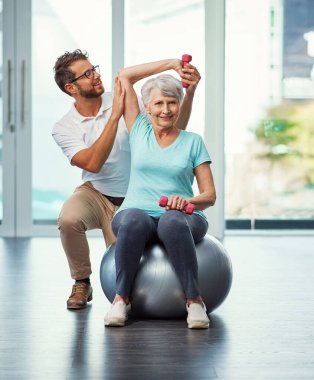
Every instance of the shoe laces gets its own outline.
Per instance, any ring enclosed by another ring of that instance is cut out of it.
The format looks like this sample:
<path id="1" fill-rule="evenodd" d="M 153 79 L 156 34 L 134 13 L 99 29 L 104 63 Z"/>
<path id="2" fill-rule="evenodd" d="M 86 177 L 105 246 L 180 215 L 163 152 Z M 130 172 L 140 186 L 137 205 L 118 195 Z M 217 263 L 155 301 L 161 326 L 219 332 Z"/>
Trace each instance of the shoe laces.
<path id="1" fill-rule="evenodd" d="M 87 291 L 88 284 L 81 282 L 83 283 L 77 283 L 73 285 L 72 293 L 71 297 L 72 296 L 79 293 L 81 294 L 85 293 L 86 289 Z"/>

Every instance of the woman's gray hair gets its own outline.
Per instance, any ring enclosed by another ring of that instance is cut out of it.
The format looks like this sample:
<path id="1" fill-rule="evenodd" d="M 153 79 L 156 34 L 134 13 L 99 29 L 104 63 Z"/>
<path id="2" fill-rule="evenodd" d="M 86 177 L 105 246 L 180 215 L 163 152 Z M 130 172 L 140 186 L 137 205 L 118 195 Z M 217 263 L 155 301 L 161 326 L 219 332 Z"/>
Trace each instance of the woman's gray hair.
<path id="1" fill-rule="evenodd" d="M 167 74 L 163 74 L 153 78 L 152 78 L 145 82 L 141 89 L 141 93 L 144 105 L 146 106 L 151 100 L 151 94 L 152 90 L 156 88 L 160 90 L 163 95 L 176 98 L 181 103 L 183 99 L 183 94 L 182 85 L 180 81 L 175 78 L 171 75 Z"/>

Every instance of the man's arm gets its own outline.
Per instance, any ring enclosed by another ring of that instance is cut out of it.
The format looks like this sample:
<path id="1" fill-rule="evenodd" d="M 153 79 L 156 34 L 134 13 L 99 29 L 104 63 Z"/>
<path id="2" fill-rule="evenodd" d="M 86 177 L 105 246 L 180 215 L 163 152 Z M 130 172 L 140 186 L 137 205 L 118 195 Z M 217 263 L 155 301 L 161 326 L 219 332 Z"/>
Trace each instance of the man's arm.
<path id="1" fill-rule="evenodd" d="M 72 157 L 71 163 L 76 166 L 89 172 L 98 173 L 103 165 L 107 159 L 112 149 L 116 135 L 118 127 L 119 120 L 122 115 L 124 106 L 124 91 L 118 98 L 115 93 L 114 96 L 111 115 L 103 131 L 99 137 L 90 147 L 81 150 Z"/>
<path id="2" fill-rule="evenodd" d="M 105 128 L 97 140 L 90 147 L 81 150 L 72 157 L 71 164 L 76 166 L 89 172 L 98 173 L 103 165 L 107 159 L 112 149 L 116 135 L 117 130 L 118 126 L 119 118 L 114 116 L 111 116 L 107 123 Z"/>

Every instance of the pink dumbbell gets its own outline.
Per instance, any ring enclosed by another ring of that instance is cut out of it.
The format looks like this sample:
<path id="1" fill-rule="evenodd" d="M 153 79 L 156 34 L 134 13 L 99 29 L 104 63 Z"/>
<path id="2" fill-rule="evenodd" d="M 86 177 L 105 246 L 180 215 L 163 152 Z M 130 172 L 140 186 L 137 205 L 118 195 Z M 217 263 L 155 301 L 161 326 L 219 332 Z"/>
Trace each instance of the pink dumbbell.
<path id="1" fill-rule="evenodd" d="M 187 63 L 188 65 L 189 61 L 190 63 L 192 59 L 192 56 L 188 54 L 183 54 L 182 57 L 182 67 L 185 67 Z M 184 88 L 188 87 L 188 84 L 186 83 L 182 83 L 182 85 Z"/>
<path id="2" fill-rule="evenodd" d="M 191 214 L 193 213 L 195 208 L 194 204 L 190 203 L 188 203 L 184 208 L 185 213 L 190 215 Z M 161 196 L 159 202 L 159 206 L 164 207 L 167 205 L 168 201 L 168 197 L 166 196 Z"/>

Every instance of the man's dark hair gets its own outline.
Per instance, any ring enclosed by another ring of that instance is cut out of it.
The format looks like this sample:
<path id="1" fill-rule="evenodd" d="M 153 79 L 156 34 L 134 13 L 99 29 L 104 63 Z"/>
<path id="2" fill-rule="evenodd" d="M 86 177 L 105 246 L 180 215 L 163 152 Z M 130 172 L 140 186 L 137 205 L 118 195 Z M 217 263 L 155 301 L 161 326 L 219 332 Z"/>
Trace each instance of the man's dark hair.
<path id="1" fill-rule="evenodd" d="M 75 79 L 75 74 L 70 70 L 69 66 L 74 62 L 78 60 L 88 60 L 88 55 L 87 51 L 83 52 L 79 49 L 74 50 L 76 51 L 70 52 L 66 51 L 62 56 L 58 57 L 54 67 L 54 71 L 55 73 L 54 77 L 57 84 L 62 91 L 71 96 L 71 95 L 65 88 L 65 84 L 70 82 Z"/>

